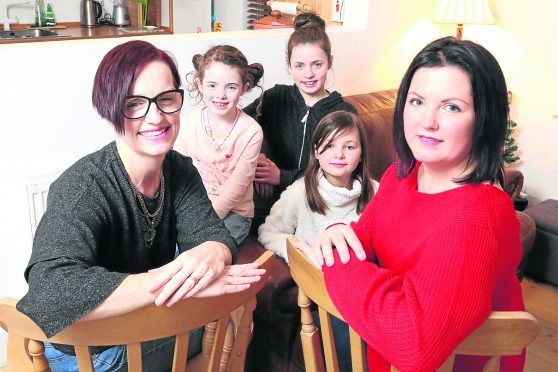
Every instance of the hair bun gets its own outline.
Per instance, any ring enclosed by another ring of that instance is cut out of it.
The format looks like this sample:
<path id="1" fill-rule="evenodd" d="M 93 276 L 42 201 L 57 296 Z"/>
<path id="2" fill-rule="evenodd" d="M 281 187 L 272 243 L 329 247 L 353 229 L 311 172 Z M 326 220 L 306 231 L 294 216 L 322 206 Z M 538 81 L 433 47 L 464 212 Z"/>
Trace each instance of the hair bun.
<path id="1" fill-rule="evenodd" d="M 192 58 L 192 63 L 195 69 L 195 70 L 199 72 L 199 69 L 203 61 L 204 57 L 203 55 L 199 54 L 195 54 Z"/>
<path id="2" fill-rule="evenodd" d="M 318 27 L 325 30 L 325 21 L 318 15 L 314 13 L 300 13 L 295 17 L 294 22 L 294 30 L 304 27 Z"/>
<path id="3" fill-rule="evenodd" d="M 264 69 L 262 64 L 258 63 L 253 63 L 248 66 L 248 73 L 252 76 L 253 82 L 252 80 L 253 86 L 256 86 L 261 78 L 263 77 L 264 73 Z"/>

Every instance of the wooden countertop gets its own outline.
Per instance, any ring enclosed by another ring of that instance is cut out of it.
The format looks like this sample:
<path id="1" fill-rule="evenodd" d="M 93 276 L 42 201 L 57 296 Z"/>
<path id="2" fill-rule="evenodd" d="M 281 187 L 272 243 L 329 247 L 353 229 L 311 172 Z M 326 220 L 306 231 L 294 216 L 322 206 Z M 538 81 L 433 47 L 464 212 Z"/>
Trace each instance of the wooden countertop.
<path id="1" fill-rule="evenodd" d="M 52 41 L 107 38 L 138 36 L 152 35 L 173 34 L 168 27 L 161 27 L 156 31 L 146 30 L 136 27 L 127 27 L 121 28 L 107 25 L 103 25 L 92 27 L 81 27 L 78 21 L 70 23 L 62 23 L 50 28 L 46 27 L 44 28 L 53 29 L 57 32 L 59 36 L 53 37 L 28 38 L 8 39 L 0 39 L 0 44 L 26 43 Z M 29 25 L 13 25 L 12 29 L 15 30 L 29 28 Z"/>

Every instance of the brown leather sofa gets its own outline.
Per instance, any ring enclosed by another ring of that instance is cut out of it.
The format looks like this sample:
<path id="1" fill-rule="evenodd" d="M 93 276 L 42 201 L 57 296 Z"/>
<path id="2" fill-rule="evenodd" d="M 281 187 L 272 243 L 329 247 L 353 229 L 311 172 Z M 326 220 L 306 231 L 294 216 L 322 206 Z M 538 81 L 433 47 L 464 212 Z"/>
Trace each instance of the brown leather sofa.
<path id="1" fill-rule="evenodd" d="M 246 372 L 290 372 L 303 370 L 300 357 L 292 357 L 294 343 L 298 335 L 300 320 L 296 286 L 289 273 L 289 269 L 285 261 L 278 257 L 267 283 L 257 296 L 258 303 L 254 315 L 254 333 L 247 357 Z M 398 90 L 387 90 L 344 97 L 350 103 L 357 109 L 358 115 L 365 127 L 368 135 L 368 162 L 373 177 L 378 181 L 385 170 L 394 160 L 394 151 L 392 135 L 393 111 Z M 535 224 L 529 216 L 521 212 L 517 212 L 521 225 L 521 234 L 524 253 L 524 258 L 518 270 L 518 276 L 522 278 L 527 255 L 532 248 L 535 234 Z M 264 250 L 254 236 L 250 236 L 239 248 L 238 263 L 253 262 Z M 523 182 L 523 176 L 519 170 L 507 169 L 504 190 L 514 199 L 519 195 Z"/>

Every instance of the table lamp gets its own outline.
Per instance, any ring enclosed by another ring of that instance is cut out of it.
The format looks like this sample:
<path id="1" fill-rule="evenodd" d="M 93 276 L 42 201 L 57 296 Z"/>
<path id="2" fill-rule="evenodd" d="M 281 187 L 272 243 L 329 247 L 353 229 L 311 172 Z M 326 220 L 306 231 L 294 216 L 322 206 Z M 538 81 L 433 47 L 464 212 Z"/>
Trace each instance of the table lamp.
<path id="1" fill-rule="evenodd" d="M 460 40 L 462 39 L 463 24 L 495 24 L 495 22 L 489 5 L 487 0 L 441 0 L 434 16 L 434 23 L 447 24 L 457 24 L 457 29 L 456 38 Z"/>

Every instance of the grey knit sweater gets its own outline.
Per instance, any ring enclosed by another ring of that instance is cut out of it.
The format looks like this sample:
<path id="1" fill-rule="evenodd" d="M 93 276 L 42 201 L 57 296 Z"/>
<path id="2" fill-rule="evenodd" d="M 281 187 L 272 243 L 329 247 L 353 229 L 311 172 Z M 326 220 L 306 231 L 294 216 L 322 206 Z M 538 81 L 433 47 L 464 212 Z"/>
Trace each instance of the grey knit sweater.
<path id="1" fill-rule="evenodd" d="M 28 293 L 18 302 L 17 308 L 35 321 L 49 337 L 59 332 L 93 310 L 117 288 L 127 275 L 146 271 L 169 262 L 174 258 L 176 242 L 182 252 L 206 241 L 218 241 L 227 245 L 235 258 L 236 247 L 225 226 L 215 213 L 207 196 L 201 180 L 190 159 L 171 150 L 167 155 L 162 169 L 165 180 L 165 199 L 162 219 L 156 230 L 156 237 L 151 247 L 147 248 L 143 238 L 144 221 L 141 215 L 124 166 L 118 154 L 115 141 L 100 150 L 81 159 L 64 172 L 50 187 L 47 208 L 36 232 L 32 253 L 25 275 L 29 285 Z M 155 210 L 159 195 L 153 199 L 145 198 L 149 211 Z"/>

